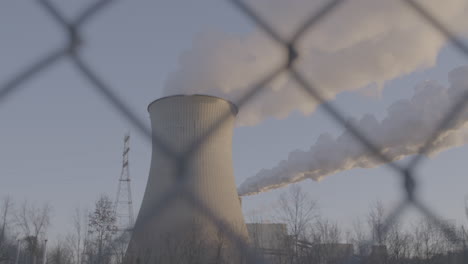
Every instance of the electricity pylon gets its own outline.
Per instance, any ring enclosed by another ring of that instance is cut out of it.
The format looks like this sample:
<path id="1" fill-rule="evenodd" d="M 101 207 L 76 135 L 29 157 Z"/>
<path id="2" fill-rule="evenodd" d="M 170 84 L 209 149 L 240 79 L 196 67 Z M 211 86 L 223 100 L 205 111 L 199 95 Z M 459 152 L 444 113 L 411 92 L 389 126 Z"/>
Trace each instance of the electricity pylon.
<path id="1" fill-rule="evenodd" d="M 130 141 L 130 135 L 126 134 L 124 138 L 123 158 L 121 175 L 120 175 L 117 193 L 115 203 L 116 225 L 119 231 L 123 231 L 132 230 L 134 223 L 134 219 L 132 199 L 131 190 L 131 180 L 129 172 L 129 159 L 128 159 L 130 147 L 129 145 Z"/>

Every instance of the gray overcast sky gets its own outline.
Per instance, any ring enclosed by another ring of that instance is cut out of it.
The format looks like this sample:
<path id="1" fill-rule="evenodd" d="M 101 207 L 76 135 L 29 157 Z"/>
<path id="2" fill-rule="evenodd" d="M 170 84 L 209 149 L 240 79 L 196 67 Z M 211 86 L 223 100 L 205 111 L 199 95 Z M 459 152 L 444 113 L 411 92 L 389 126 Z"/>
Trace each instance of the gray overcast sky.
<path id="1" fill-rule="evenodd" d="M 132 134 L 130 164 L 136 213 L 142 198 L 148 174 L 151 150 L 149 142 L 79 75 L 67 60 L 62 60 L 27 83 L 0 105 L 0 196 L 9 195 L 18 203 L 26 199 L 38 203 L 49 202 L 53 207 L 53 224 L 50 231 L 52 237 L 70 227 L 68 222 L 76 206 L 91 208 L 98 195 L 104 192 L 114 197 L 120 173 L 123 134 L 130 130 Z M 210 28 L 228 32 L 243 33 L 252 30 L 251 22 L 226 1 L 205 0 L 201 1 L 117 1 L 85 26 L 82 52 L 93 68 L 145 123 L 150 124 L 146 108 L 149 103 L 160 96 L 168 74 L 176 68 L 180 54 L 189 49 L 196 34 Z M 342 130 L 320 109 L 309 117 L 295 112 L 283 120 L 269 119 L 256 126 L 236 128 L 234 139 L 234 170 L 238 184 L 261 169 L 273 167 L 295 149 L 308 149 L 322 132 L 340 134 Z M 0 2 L 0 85 L 49 51 L 61 46 L 65 40 L 61 29 L 36 2 L 23 0 L 8 0 Z M 390 207 L 402 198 L 399 177 L 385 167 L 373 169 L 357 169 L 343 172 L 327 178 L 319 183 L 307 180 L 300 183 L 306 191 L 319 201 L 322 214 L 341 223 L 349 223 L 351 219 L 366 214 L 369 204 L 378 199 Z M 444 218 L 455 219 L 460 223 L 466 223 L 463 206 L 465 196 L 468 192 L 468 179 L 466 171 L 467 147 L 459 147 L 445 152 L 425 162 L 418 174 L 420 195 L 427 204 Z M 388 106 L 397 99 L 412 97 L 414 85 L 430 78 L 447 84 L 447 74 L 451 69 L 468 63 L 448 44 L 440 53 L 435 66 L 388 82 L 380 96 L 369 97 L 360 93 L 346 92 L 338 95 L 335 101 L 349 116 L 360 117 L 366 113 L 373 113 L 382 118 Z M 247 218 L 254 210 L 269 215 L 279 194 L 286 189 L 281 189 L 244 198 L 243 208 Z M 88 1 L 55 1 L 68 17 L 73 17 Z"/>

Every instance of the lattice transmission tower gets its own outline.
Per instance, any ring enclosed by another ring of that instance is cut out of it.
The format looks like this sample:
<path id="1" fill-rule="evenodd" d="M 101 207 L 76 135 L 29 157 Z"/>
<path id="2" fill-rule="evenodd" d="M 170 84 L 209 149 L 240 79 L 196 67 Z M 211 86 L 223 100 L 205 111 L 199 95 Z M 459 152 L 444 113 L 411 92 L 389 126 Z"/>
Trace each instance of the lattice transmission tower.
<path id="1" fill-rule="evenodd" d="M 130 135 L 126 134 L 124 138 L 123 160 L 122 165 L 122 169 L 121 174 L 119 180 L 117 194 L 115 200 L 115 210 L 117 221 L 117 226 L 120 231 L 127 231 L 132 229 L 134 224 L 134 217 L 132 200 L 131 189 L 131 180 L 129 170 L 129 163 L 130 139 Z"/>

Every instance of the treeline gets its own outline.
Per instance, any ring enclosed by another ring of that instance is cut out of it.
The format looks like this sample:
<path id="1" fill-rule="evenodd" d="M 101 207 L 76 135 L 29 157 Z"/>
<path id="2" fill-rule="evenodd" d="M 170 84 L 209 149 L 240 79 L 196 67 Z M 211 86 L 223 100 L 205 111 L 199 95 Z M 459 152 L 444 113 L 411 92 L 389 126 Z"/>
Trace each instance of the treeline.
<path id="1" fill-rule="evenodd" d="M 378 201 L 370 205 L 368 214 L 360 219 L 350 220 L 350 227 L 344 228 L 337 223 L 321 215 L 317 201 L 314 200 L 298 186 L 294 186 L 281 195 L 277 203 L 274 222 L 286 223 L 288 234 L 277 232 L 276 236 L 279 242 L 276 249 L 263 249 L 261 243 L 256 243 L 255 235 L 251 235 L 254 246 L 268 258 L 271 263 L 282 264 L 304 264 L 308 263 L 321 264 L 361 263 L 384 264 L 427 264 L 468 263 L 468 253 L 467 249 L 468 237 L 465 226 L 456 226 L 455 223 L 435 221 L 431 218 L 423 217 L 413 223 L 403 223 L 399 221 L 387 222 L 387 218 L 390 212 Z M 256 222 L 262 222 L 257 217 Z"/>
<path id="2" fill-rule="evenodd" d="M 70 230 L 52 241 L 47 241 L 47 233 L 51 223 L 51 206 L 47 204 L 39 205 L 26 201 L 20 204 L 15 204 L 9 197 L 2 199 L 0 206 L 0 264 L 98 264 L 120 263 L 127 244 L 125 235 L 117 229 L 113 203 L 108 196 L 102 195 L 96 202 L 94 208 L 91 212 L 77 208 L 70 220 Z"/>
<path id="3" fill-rule="evenodd" d="M 269 234 L 267 246 L 258 233 L 250 231 L 250 246 L 256 253 L 264 256 L 271 264 L 304 264 L 308 263 L 321 264 L 367 263 L 380 264 L 423 264 L 468 263 L 466 256 L 467 250 L 468 236 L 464 226 L 458 226 L 446 222 L 438 223 L 429 218 L 423 218 L 411 224 L 399 222 L 387 222 L 389 211 L 378 201 L 371 205 L 367 214 L 360 219 L 350 220 L 350 224 L 345 228 L 333 221 L 326 218 L 320 213 L 319 204 L 298 186 L 294 186 L 279 196 L 272 221 L 284 224 L 284 229 L 279 229 Z M 47 242 L 47 230 L 51 228 L 51 207 L 47 204 L 39 206 L 30 202 L 16 203 L 5 197 L 0 203 L 0 264 L 41 264 L 45 263 L 50 264 L 118 264 L 122 263 L 129 239 L 129 234 L 118 230 L 113 204 L 110 198 L 104 195 L 98 198 L 92 211 L 76 209 L 70 220 L 70 230 L 52 241 Z M 193 240 L 185 241 L 184 245 L 167 244 L 170 249 L 152 254 L 174 252 L 174 256 L 170 256 L 174 264 L 189 258 L 193 264 L 202 259 L 205 251 L 213 253 L 213 246 L 208 250 L 201 246 L 202 236 L 194 232 Z M 228 242 L 220 239 L 215 252 L 220 253 Z M 250 222 L 262 223 L 264 219 L 257 216 L 249 219 Z M 216 263 L 224 263 L 224 258 L 216 256 Z"/>

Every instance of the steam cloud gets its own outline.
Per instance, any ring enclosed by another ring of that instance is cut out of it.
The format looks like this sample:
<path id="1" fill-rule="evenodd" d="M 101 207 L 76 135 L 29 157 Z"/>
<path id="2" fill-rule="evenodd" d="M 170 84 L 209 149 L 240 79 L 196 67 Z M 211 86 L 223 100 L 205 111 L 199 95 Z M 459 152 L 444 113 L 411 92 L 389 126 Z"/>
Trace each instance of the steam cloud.
<path id="1" fill-rule="evenodd" d="M 319 87 L 327 100 L 331 100 L 339 93 L 345 91 L 358 91 L 376 94 L 386 81 L 434 65 L 438 54 L 446 41 L 438 32 L 400 0 L 348 0 L 306 34 L 299 44 L 300 59 L 296 62 L 299 69 Z M 165 85 L 164 95 L 185 94 L 208 94 L 228 99 L 236 103 L 251 87 L 257 81 L 282 63 L 286 55 L 284 48 L 278 45 L 260 30 L 256 30 L 243 34 L 230 34 L 213 30 L 199 34 L 194 40 L 190 49 L 181 55 L 178 68 L 168 76 Z M 285 118 L 294 110 L 308 115 L 315 110 L 318 104 L 305 94 L 285 73 L 266 87 L 264 91 L 241 108 L 238 117 L 238 125 L 254 125 L 268 117 Z M 329 0 L 320 0 L 257 0 L 248 2 L 256 10 L 286 38 L 315 10 Z M 420 2 L 455 32 L 461 34 L 468 29 L 468 0 L 425 0 Z"/>
<path id="2" fill-rule="evenodd" d="M 343 91 L 354 91 L 377 96 L 385 82 L 435 65 L 438 53 L 446 43 L 446 39 L 423 19 L 400 0 L 348 0 L 303 36 L 298 45 L 300 56 L 296 64 L 300 71 L 318 87 L 326 100 L 331 100 Z M 164 95 L 185 94 L 206 94 L 225 98 L 236 103 L 247 93 L 253 84 L 283 63 L 287 55 L 285 49 L 272 40 L 262 30 L 257 29 L 247 33 L 229 33 L 213 30 L 201 33 L 194 39 L 191 48 L 180 56 L 178 68 L 167 77 L 164 90 Z M 450 74 L 451 88 L 445 88 L 434 82 L 429 82 L 417 87 L 415 96 L 410 100 L 398 101 L 388 109 L 388 116 L 380 122 L 373 115 L 368 115 L 357 121 L 357 126 L 394 161 L 416 153 L 435 126 L 454 102 L 460 89 L 466 85 L 467 68 L 460 68 Z M 298 150 L 291 153 L 288 158 L 273 169 L 263 170 L 243 183 L 239 189 L 240 195 L 250 195 L 309 178 L 318 180 L 327 175 L 354 168 L 370 168 L 382 164 L 377 159 L 346 133 L 336 138 L 328 134 L 322 134 L 308 152 Z M 257 96 L 241 107 L 238 116 L 238 125 L 254 125 L 269 117 L 286 118 L 292 111 L 298 111 L 306 115 L 314 112 L 319 103 L 308 97 L 286 73 L 277 77 Z M 246 1 L 274 28 L 287 38 L 318 8 L 328 0 L 262 0 Z M 425 0 L 420 2 L 454 32 L 464 36 L 468 29 L 468 0 Z M 468 116 L 464 115 L 435 141 L 434 154 L 446 148 L 460 145 L 466 142 L 466 135 L 460 128 L 464 127 Z"/>
<path id="3" fill-rule="evenodd" d="M 449 76 L 450 87 L 447 88 L 434 81 L 425 82 L 416 87 L 414 96 L 409 100 L 400 100 L 392 104 L 387 111 L 387 115 L 382 121 L 378 121 L 373 115 L 366 115 L 359 120 L 351 120 L 364 134 L 381 149 L 383 153 L 393 161 L 399 160 L 409 155 L 417 154 L 420 149 L 426 142 L 441 120 L 445 118 L 450 108 L 461 100 L 460 94 L 468 89 L 468 65 L 451 71 Z M 307 151 L 296 150 L 290 153 L 288 159 L 280 162 L 275 168 L 262 170 L 254 176 L 244 181 L 238 189 L 239 194 L 243 196 L 250 195 L 284 186 L 288 184 L 308 179 L 319 180 L 328 175 L 355 168 L 372 168 L 384 164 L 374 154 L 364 147 L 349 133 L 345 132 L 336 138 L 327 133 L 319 136 L 315 144 Z M 446 149 L 462 145 L 468 142 L 468 111 L 463 111 L 459 117 L 442 131 L 432 144 L 433 148 L 428 155 L 434 155 Z"/>

